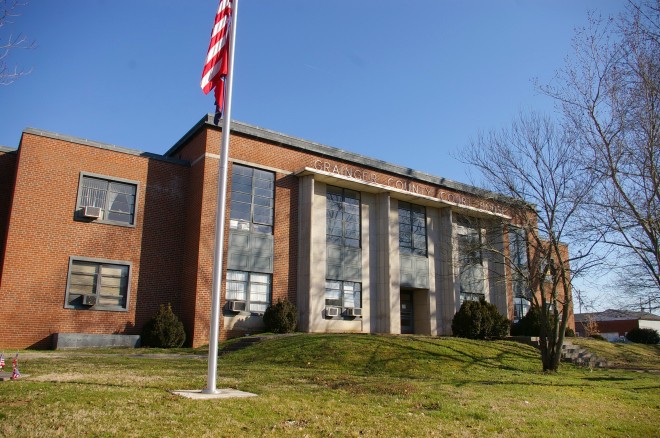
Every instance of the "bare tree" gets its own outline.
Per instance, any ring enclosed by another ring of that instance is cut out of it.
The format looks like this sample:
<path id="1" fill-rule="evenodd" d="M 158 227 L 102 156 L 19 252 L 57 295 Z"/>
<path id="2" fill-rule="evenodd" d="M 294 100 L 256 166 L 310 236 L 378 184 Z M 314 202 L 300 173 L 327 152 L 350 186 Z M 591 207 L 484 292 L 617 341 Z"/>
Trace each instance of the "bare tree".
<path id="1" fill-rule="evenodd" d="M 555 82 L 540 88 L 560 103 L 566 120 L 566 127 L 578 141 L 580 156 L 596 184 L 589 221 L 604 242 L 616 251 L 615 268 L 619 274 L 618 286 L 627 293 L 629 304 L 636 306 L 640 298 L 649 299 L 657 309 L 660 302 L 660 39 L 660 0 L 647 0 L 639 4 L 630 2 L 625 14 L 616 19 L 605 20 L 592 16 L 588 27 L 577 32 L 574 41 L 575 56 L 569 58 L 565 66 L 559 73 Z"/>
<path id="2" fill-rule="evenodd" d="M 525 242 L 529 255 L 522 258 L 513 250 L 502 249 L 504 245 L 485 246 L 486 251 L 497 252 L 509 267 L 517 295 L 523 293 L 541 315 L 540 346 L 544 371 L 556 371 L 559 366 L 564 335 L 572 310 L 571 284 L 574 279 L 579 277 L 599 262 L 593 252 L 594 242 L 586 238 L 579 218 L 585 205 L 589 202 L 593 185 L 580 161 L 576 159 L 574 138 L 566 135 L 546 117 L 532 114 L 520 116 L 508 129 L 480 136 L 459 153 L 459 159 L 479 170 L 488 189 L 507 196 L 511 199 L 509 234 L 515 229 Z M 570 254 L 564 241 L 571 244 Z M 514 245 L 511 237 L 508 244 Z"/>
<path id="3" fill-rule="evenodd" d="M 15 35 L 10 32 L 6 33 L 6 26 L 13 24 L 13 20 L 20 16 L 18 9 L 28 4 L 15 0 L 0 0 L 0 85 L 8 85 L 31 72 L 32 71 L 16 66 L 9 66 L 8 59 L 11 52 L 18 49 L 31 49 L 36 47 L 35 41 L 30 41 L 25 35 L 20 33 Z"/>
<path id="4" fill-rule="evenodd" d="M 585 336 L 588 337 L 599 334 L 599 329 L 598 324 L 595 317 L 593 313 L 586 314 L 586 319 L 583 324 L 584 328 Z"/>

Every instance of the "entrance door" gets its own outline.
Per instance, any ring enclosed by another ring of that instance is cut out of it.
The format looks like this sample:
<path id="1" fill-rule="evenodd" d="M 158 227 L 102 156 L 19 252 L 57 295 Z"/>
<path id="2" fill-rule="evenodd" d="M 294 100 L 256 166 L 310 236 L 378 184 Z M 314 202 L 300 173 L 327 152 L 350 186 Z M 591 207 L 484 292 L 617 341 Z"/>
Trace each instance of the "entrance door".
<path id="1" fill-rule="evenodd" d="M 413 298 L 411 292 L 401 292 L 400 304 L 401 308 L 400 310 L 401 318 L 401 334 L 414 334 L 413 315 Z"/>

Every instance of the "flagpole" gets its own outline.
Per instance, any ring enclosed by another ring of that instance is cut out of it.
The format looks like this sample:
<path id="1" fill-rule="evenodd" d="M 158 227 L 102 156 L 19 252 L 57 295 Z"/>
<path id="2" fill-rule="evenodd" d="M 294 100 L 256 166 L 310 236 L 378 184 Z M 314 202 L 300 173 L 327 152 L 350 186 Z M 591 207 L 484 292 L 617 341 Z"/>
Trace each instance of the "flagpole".
<path id="1" fill-rule="evenodd" d="M 202 392 L 211 394 L 218 392 L 216 383 L 217 369 L 219 326 L 223 260 L 224 230 L 226 208 L 228 165 L 233 79 L 233 71 L 237 21 L 238 0 L 233 0 L 232 5 L 231 33 L 228 57 L 228 71 L 226 79 L 226 91 L 223 115 L 222 134 L 218 181 L 218 196 L 216 216 L 212 292 L 211 315 L 209 343 L 207 386 Z"/>

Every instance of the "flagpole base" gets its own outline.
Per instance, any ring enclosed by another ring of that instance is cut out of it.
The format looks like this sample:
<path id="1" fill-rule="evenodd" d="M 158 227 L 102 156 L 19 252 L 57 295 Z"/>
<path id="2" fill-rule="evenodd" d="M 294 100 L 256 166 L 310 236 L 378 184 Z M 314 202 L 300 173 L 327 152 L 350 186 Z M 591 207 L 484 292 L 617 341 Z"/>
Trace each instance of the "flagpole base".
<path id="1" fill-rule="evenodd" d="M 206 392 L 211 390 L 206 389 L 202 390 L 183 390 L 169 391 L 173 394 L 181 396 L 186 398 L 193 399 L 205 400 L 218 399 L 241 398 L 255 397 L 258 395 L 230 388 L 224 388 L 222 389 L 218 389 L 213 392 Z"/>

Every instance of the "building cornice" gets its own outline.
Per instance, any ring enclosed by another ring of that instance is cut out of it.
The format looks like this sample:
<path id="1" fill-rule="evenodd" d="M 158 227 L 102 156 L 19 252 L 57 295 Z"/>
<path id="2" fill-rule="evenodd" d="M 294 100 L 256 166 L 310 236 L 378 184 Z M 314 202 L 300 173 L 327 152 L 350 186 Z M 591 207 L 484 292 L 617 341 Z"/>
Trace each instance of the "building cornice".
<path id="1" fill-rule="evenodd" d="M 0 152 L 5 153 L 16 153 L 17 151 L 17 149 L 16 148 L 12 148 L 3 146 L 0 146 Z"/>
<path id="2" fill-rule="evenodd" d="M 23 134 L 29 134 L 68 142 L 107 150 L 124 154 L 133 155 L 155 160 L 162 161 L 174 164 L 189 166 L 191 164 L 187 161 L 183 160 L 143 151 L 123 147 L 91 140 L 73 136 L 66 135 L 34 128 L 26 128 L 23 132 Z"/>
<path id="3" fill-rule="evenodd" d="M 405 178 L 426 182 L 431 184 L 504 203 L 510 204 L 512 199 L 500 194 L 469 185 L 390 163 L 360 154 L 306 140 L 242 122 L 233 120 L 231 124 L 232 133 L 240 134 L 264 140 L 283 146 L 314 153 L 326 157 L 355 163 Z M 221 130 L 221 125 L 214 124 L 214 118 L 213 114 L 208 114 L 201 119 L 175 144 L 163 155 L 167 156 L 174 156 L 181 147 L 185 144 L 204 127 Z"/>

